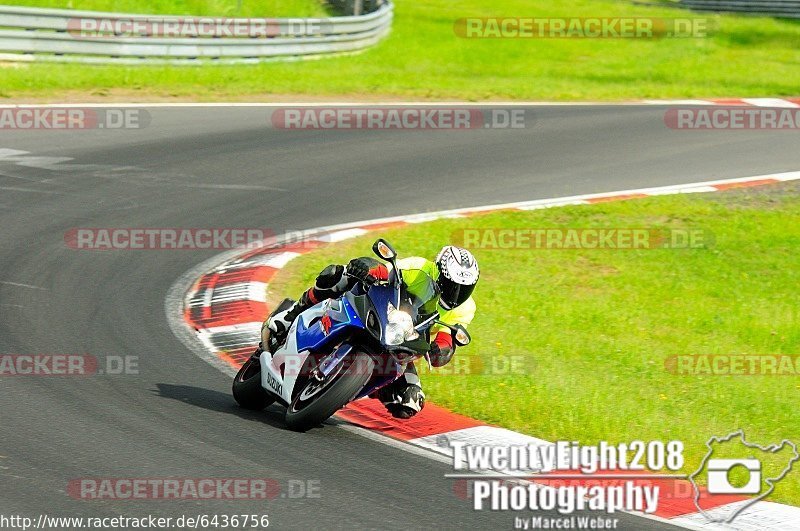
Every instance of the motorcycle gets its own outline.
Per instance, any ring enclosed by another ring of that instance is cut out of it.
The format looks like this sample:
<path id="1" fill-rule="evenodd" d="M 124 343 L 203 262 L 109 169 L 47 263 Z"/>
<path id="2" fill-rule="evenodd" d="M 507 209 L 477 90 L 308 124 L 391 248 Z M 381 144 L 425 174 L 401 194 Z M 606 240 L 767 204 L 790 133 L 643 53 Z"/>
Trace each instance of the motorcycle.
<path id="1" fill-rule="evenodd" d="M 391 265 L 387 281 L 378 281 L 372 277 L 357 280 L 353 288 L 337 299 L 325 300 L 307 309 L 297 317 L 282 340 L 270 333 L 261 355 L 254 355 L 243 365 L 234 379 L 232 389 L 234 398 L 240 406 L 253 410 L 261 410 L 276 402 L 286 407 L 285 421 L 290 429 L 304 431 L 319 425 L 351 401 L 371 395 L 401 376 L 407 364 L 429 356 L 431 328 L 436 324 L 450 329 L 455 344 L 463 347 L 472 341 L 464 326 L 441 323 L 435 305 L 438 289 L 434 280 L 426 276 L 421 284 L 415 281 L 414 294 L 410 293 L 396 264 L 397 254 L 393 247 L 383 239 L 378 239 L 371 248 L 378 257 Z M 272 315 L 290 307 L 295 302 L 287 298 L 273 311 Z"/>

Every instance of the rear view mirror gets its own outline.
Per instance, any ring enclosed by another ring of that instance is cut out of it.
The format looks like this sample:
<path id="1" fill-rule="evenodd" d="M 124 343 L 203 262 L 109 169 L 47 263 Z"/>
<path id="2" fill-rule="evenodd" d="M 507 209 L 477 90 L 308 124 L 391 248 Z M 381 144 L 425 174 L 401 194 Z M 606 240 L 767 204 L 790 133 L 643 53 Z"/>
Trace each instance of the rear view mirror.
<path id="1" fill-rule="evenodd" d="M 454 343 L 458 346 L 464 346 L 468 345 L 471 341 L 471 337 L 464 327 L 461 325 L 454 325 L 452 328 L 452 336 Z"/>
<path id="2" fill-rule="evenodd" d="M 373 246 L 373 250 L 376 255 L 385 260 L 389 261 L 393 261 L 396 257 L 396 253 L 389 243 L 382 239 L 378 239 Z"/>

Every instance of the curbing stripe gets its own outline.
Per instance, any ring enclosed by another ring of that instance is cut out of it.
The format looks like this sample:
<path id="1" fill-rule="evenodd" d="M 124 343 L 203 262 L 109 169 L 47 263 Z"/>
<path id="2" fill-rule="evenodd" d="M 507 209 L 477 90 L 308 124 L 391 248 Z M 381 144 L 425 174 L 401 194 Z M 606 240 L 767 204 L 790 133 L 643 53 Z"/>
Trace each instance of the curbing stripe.
<path id="1" fill-rule="evenodd" d="M 754 531 L 768 529 L 786 531 L 800 531 L 800 520 L 796 507 L 766 501 L 762 501 L 757 503 L 737 516 L 731 524 L 712 526 L 702 514 L 698 513 L 677 517 L 669 522 L 681 525 L 689 525 L 701 529 L 724 529 L 730 531 Z M 706 511 L 714 519 L 724 518 L 726 514 L 730 514 L 739 505 L 747 502 L 737 502 Z"/>
<path id="2" fill-rule="evenodd" d="M 763 179 L 759 180 L 745 182 L 739 182 L 724 184 L 719 184 L 714 186 L 715 190 L 722 191 L 732 189 L 759 186 L 770 184 L 774 184 L 780 182 L 779 180 L 775 179 Z"/>
<path id="3" fill-rule="evenodd" d="M 427 437 L 435 437 L 467 428 L 485 426 L 482 422 L 453 412 L 433 404 L 426 404 L 424 417 L 414 417 L 405 421 L 387 415 L 382 405 L 377 400 L 365 399 L 353 402 L 340 411 L 337 416 L 360 427 L 420 446 L 426 446 L 415 442 Z"/>
<path id="4" fill-rule="evenodd" d="M 263 293 L 276 272 L 294 258 L 330 243 L 338 242 L 379 230 L 450 217 L 465 217 L 507 210 L 529 210 L 579 204 L 591 204 L 672 194 L 709 192 L 771 184 L 800 179 L 800 171 L 768 175 L 556 198 L 451 210 L 404 217 L 385 218 L 308 230 L 311 236 L 292 242 L 282 242 L 258 249 L 226 254 L 228 258 L 215 268 L 199 277 L 183 299 L 184 321 L 195 330 L 201 343 L 223 363 L 236 369 L 246 360 L 260 339 L 261 321 L 269 312 Z M 484 423 L 431 404 L 417 417 L 404 421 L 390 417 L 376 400 L 365 399 L 351 403 L 338 413 L 337 417 L 361 428 L 441 454 L 450 455 L 449 440 L 460 440 L 490 444 L 552 444 L 546 441 Z M 800 508 L 764 501 L 756 503 L 737 517 L 734 527 L 711 524 L 695 508 L 691 497 L 660 497 L 656 516 L 683 527 L 709 529 L 764 529 L 785 530 L 800 529 L 792 523 L 800 521 Z M 704 509 L 712 509 L 713 514 L 724 513 L 727 507 L 742 502 L 740 497 L 709 500 L 701 488 Z M 667 489 L 677 490 L 685 480 L 671 481 Z M 547 481 L 536 479 L 538 484 Z"/>
<path id="5" fill-rule="evenodd" d="M 749 105 L 763 107 L 775 107 L 796 108 L 800 107 L 798 104 L 790 100 L 773 98 L 744 98 L 743 102 Z"/>

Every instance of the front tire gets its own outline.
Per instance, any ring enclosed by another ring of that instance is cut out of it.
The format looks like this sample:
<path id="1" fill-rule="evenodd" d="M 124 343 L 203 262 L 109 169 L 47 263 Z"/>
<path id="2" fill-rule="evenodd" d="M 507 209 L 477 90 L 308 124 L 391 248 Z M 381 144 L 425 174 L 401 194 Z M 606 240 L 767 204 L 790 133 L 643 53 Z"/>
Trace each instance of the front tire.
<path id="1" fill-rule="evenodd" d="M 346 356 L 333 372 L 321 382 L 311 378 L 294 399 L 287 409 L 286 416 L 286 421 L 289 428 L 296 431 L 305 431 L 319 425 L 348 403 L 361 390 L 371 377 L 375 364 L 374 360 L 365 354 L 356 353 Z"/>
<path id="2" fill-rule="evenodd" d="M 276 400 L 261 386 L 261 373 L 260 362 L 255 358 L 251 357 L 240 369 L 233 381 L 232 390 L 233 397 L 240 406 L 246 409 L 261 411 Z"/>

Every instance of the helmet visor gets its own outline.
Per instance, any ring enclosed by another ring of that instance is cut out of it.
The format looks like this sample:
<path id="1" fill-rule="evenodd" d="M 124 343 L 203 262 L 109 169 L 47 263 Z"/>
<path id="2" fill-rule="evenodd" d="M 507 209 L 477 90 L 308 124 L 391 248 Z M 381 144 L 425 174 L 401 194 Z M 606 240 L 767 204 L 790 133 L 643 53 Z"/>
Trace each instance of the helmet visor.
<path id="1" fill-rule="evenodd" d="M 459 284 L 440 275 L 438 282 L 441 292 L 440 301 L 442 306 L 448 310 L 457 307 L 466 301 L 471 295 L 475 288 L 475 284 L 469 285 Z"/>

